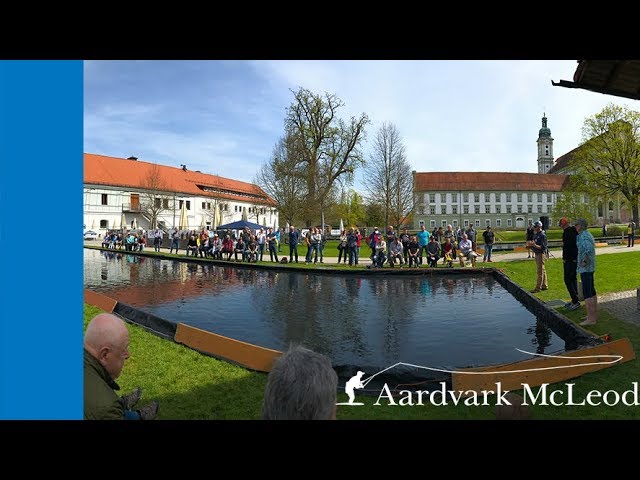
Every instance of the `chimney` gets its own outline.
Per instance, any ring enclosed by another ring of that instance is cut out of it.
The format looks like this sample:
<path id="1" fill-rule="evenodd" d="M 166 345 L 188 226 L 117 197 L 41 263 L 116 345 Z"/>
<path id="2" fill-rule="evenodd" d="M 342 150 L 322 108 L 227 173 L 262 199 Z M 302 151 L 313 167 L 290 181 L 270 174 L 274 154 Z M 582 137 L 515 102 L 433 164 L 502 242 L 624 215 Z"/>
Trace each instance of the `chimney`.
<path id="1" fill-rule="evenodd" d="M 132 156 L 131 156 L 126 159 L 128 160 L 137 161 L 138 157 Z"/>

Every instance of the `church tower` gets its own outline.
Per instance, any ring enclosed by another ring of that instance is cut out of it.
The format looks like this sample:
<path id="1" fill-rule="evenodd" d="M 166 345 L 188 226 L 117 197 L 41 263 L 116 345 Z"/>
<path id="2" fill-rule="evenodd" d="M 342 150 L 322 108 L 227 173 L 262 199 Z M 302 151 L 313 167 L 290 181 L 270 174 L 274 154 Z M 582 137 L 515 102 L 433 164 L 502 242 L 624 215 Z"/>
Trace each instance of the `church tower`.
<path id="1" fill-rule="evenodd" d="M 553 152 L 553 140 L 550 129 L 547 126 L 547 120 L 546 113 L 544 113 L 542 119 L 542 127 L 539 131 L 539 136 L 537 141 L 538 149 L 538 173 L 547 173 L 554 163 Z"/>

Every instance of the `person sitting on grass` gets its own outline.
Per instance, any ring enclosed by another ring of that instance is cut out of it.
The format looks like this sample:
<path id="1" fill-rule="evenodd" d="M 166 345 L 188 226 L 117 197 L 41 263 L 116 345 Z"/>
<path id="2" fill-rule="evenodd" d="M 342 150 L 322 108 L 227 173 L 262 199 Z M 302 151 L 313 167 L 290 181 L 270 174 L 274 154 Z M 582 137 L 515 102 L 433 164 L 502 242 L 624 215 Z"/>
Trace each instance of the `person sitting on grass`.
<path id="1" fill-rule="evenodd" d="M 337 389 L 338 378 L 330 359 L 324 355 L 299 346 L 293 346 L 275 361 L 271 370 L 268 375 L 263 402 L 262 415 L 262 420 L 336 420 Z"/>
<path id="2" fill-rule="evenodd" d="M 154 401 L 138 410 L 132 410 L 141 397 L 142 391 L 140 387 L 126 395 L 119 397 L 115 391 L 121 389 L 115 381 L 121 374 L 125 362 L 129 357 L 129 334 L 125 323 L 115 315 L 106 313 L 97 314 L 88 324 L 84 337 L 84 419 L 89 420 L 150 420 L 156 417 L 158 409 L 158 402 Z"/>

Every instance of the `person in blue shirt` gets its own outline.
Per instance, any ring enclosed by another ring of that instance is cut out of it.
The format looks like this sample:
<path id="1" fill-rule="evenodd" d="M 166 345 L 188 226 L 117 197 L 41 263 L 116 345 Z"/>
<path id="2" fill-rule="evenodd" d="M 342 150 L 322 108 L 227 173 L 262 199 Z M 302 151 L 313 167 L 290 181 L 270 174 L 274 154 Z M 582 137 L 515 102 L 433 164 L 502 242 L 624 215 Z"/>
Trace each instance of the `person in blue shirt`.
<path id="1" fill-rule="evenodd" d="M 299 233 L 292 224 L 289 230 L 289 251 L 290 249 L 289 262 L 292 264 L 293 260 L 295 254 L 295 263 L 298 263 L 298 249 Z"/>
<path id="2" fill-rule="evenodd" d="M 587 223 L 585 219 L 577 219 L 574 225 L 578 234 L 576 241 L 578 250 L 577 263 L 577 271 L 580 275 L 585 303 L 587 311 L 587 316 L 580 325 L 595 325 L 597 322 L 597 296 L 594 283 L 595 261 L 595 243 L 593 235 L 587 229 Z"/>
<path id="3" fill-rule="evenodd" d="M 427 248 L 429 241 L 430 233 L 426 229 L 423 224 L 420 231 L 416 235 L 418 240 L 419 246 L 419 264 L 422 265 L 422 257 L 424 252 L 426 257 L 428 257 L 428 253 Z"/>

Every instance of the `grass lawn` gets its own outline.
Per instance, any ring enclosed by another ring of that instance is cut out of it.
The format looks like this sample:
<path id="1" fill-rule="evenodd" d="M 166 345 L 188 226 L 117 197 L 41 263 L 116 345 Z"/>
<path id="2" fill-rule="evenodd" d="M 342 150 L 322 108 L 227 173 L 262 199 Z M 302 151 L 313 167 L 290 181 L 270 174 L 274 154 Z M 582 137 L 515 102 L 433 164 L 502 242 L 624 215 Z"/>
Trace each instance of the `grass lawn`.
<path id="1" fill-rule="evenodd" d="M 186 347 L 160 338 L 135 325 L 128 325 L 131 336 L 131 355 L 118 382 L 125 393 L 140 385 L 144 392 L 142 402 L 157 399 L 160 403 L 158 419 L 259 419 L 266 374 L 258 373 L 201 354 Z M 365 403 L 364 408 L 338 407 L 338 419 L 493 419 L 495 406 L 420 406 L 406 407 L 381 405 L 373 406 L 378 398 L 359 395 L 356 400 Z M 634 252 L 597 256 L 595 281 L 598 294 L 627 290 L 640 286 L 640 254 Z M 579 401 L 591 390 L 605 391 L 614 390 L 620 393 L 633 387 L 631 382 L 640 381 L 640 360 L 636 360 L 582 376 L 568 383 L 574 383 L 575 398 Z M 640 406 L 626 406 L 620 402 L 618 406 L 547 406 L 535 405 L 531 407 L 534 419 L 640 419 Z M 591 328 L 598 335 L 610 334 L 613 339 L 629 338 L 637 355 L 640 350 L 640 328 L 615 318 L 600 307 L 597 325 Z M 535 282 L 535 262 L 530 260 L 497 262 L 492 265 L 502 270 L 525 289 L 532 289 Z M 550 289 L 536 295 L 543 300 L 560 299 L 569 300 L 562 279 L 562 264 L 560 259 L 550 259 L 547 264 Z M 84 325 L 100 310 L 85 304 Z M 577 323 L 585 313 L 583 306 L 579 311 L 562 313 Z M 552 389 L 566 390 L 564 383 L 555 385 Z M 347 401 L 346 395 L 339 393 L 339 401 Z"/>
<path id="2" fill-rule="evenodd" d="M 516 231 L 505 231 L 497 230 L 494 231 L 497 242 L 525 242 L 526 230 Z M 546 231 L 547 239 L 550 240 L 562 240 L 562 236 L 563 230 L 558 227 L 552 228 Z M 595 238 L 602 237 L 602 232 L 601 228 L 589 228 L 588 230 Z M 478 235 L 479 242 L 482 243 L 482 233 L 485 229 L 481 229 Z"/>

